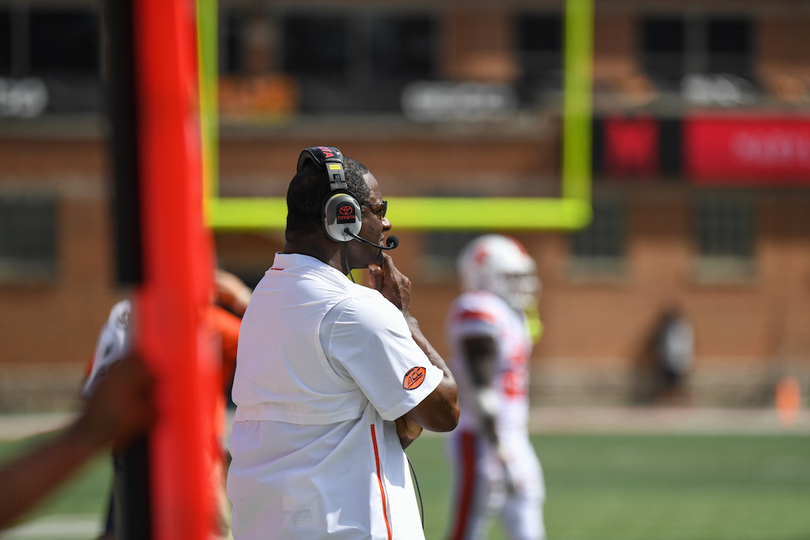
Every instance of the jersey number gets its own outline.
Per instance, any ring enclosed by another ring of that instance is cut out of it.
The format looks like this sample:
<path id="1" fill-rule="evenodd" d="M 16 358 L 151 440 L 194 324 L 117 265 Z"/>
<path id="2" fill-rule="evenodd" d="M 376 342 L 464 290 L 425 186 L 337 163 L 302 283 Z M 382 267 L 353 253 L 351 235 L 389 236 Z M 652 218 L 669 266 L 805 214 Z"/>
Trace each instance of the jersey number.
<path id="1" fill-rule="evenodd" d="M 526 395 L 528 379 L 526 367 L 527 355 L 523 353 L 515 353 L 509 359 L 509 369 L 503 374 L 502 378 L 503 390 L 506 395 L 512 397 L 518 397 Z"/>

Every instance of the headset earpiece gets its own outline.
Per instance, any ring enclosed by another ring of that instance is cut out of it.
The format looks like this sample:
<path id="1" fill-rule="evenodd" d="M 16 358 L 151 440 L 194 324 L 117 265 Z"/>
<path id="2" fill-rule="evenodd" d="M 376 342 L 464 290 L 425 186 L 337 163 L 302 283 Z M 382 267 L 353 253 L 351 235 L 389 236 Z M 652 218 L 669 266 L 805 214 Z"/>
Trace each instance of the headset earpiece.
<path id="1" fill-rule="evenodd" d="M 359 234 L 362 226 L 362 210 L 355 197 L 347 191 L 332 191 L 327 197 L 323 205 L 322 214 L 324 230 L 327 236 L 334 241 L 347 242 L 353 238 L 345 230 L 355 235 Z"/>
<path id="2" fill-rule="evenodd" d="M 297 167 L 297 172 L 309 161 L 315 162 L 319 167 L 323 167 L 328 173 L 330 185 L 330 192 L 325 198 L 322 207 L 321 216 L 325 234 L 333 241 L 346 242 L 352 240 L 352 235 L 358 235 L 362 227 L 362 208 L 356 198 L 348 189 L 346 181 L 342 154 L 337 148 L 331 147 L 320 146 L 303 149 L 299 155 Z"/>

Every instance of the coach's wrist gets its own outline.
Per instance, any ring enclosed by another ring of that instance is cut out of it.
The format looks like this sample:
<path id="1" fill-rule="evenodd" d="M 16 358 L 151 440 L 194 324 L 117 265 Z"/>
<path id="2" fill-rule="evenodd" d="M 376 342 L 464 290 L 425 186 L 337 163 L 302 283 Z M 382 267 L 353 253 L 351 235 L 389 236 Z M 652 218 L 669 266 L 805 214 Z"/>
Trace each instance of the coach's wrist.
<path id="1" fill-rule="evenodd" d="M 418 322 L 416 318 L 408 312 L 402 312 L 405 318 L 412 335 L 417 336 L 417 335 L 421 336 L 422 334 L 421 329 Z"/>

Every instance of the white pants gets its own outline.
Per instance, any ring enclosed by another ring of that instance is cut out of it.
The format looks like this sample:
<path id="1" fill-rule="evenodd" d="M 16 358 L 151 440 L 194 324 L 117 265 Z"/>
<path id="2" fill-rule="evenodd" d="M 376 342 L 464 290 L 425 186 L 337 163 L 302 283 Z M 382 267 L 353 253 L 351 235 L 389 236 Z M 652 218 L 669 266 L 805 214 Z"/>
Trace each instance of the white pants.
<path id="1" fill-rule="evenodd" d="M 526 433 L 511 433 L 500 436 L 502 445 L 509 450 L 514 468 L 520 481 L 514 493 L 508 492 L 502 464 L 483 437 L 472 431 L 462 431 L 451 434 L 448 449 L 454 473 L 454 490 L 449 533 L 449 540 L 484 540 L 493 518 L 499 518 L 508 538 L 512 540 L 545 540 L 545 532 L 542 511 L 545 495 L 545 490 L 542 468 Z"/>

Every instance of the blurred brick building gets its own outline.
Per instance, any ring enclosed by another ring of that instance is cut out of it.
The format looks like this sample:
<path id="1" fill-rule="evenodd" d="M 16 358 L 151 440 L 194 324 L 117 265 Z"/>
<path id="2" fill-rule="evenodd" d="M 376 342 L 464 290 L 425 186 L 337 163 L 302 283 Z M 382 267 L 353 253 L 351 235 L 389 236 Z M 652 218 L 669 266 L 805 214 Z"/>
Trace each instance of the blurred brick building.
<path id="1" fill-rule="evenodd" d="M 546 331 L 533 356 L 532 398 L 536 404 L 651 402 L 655 395 L 652 336 L 663 312 L 677 307 L 695 327 L 695 360 L 685 380 L 682 403 L 766 406 L 778 379 L 790 373 L 810 387 L 810 11 L 805 3 L 786 0 L 706 0 L 702 1 L 596 0 L 594 43 L 594 221 L 580 233 L 510 231 L 536 256 L 543 285 L 540 313 Z M 554 196 L 558 194 L 562 73 L 563 6 L 560 1 L 297 1 L 220 0 L 220 192 L 222 196 L 283 196 L 300 148 L 327 143 L 366 163 L 381 182 L 385 196 Z M 114 282 L 103 74 L 101 3 L 93 0 L 0 1 L 0 410 L 67 407 L 110 307 L 125 294 Z M 445 351 L 442 328 L 445 310 L 457 291 L 453 258 L 474 232 L 396 231 L 402 241 L 394 258 L 414 283 L 415 315 L 440 353 Z M 216 234 L 220 265 L 255 283 L 284 242 L 281 231 Z"/>

